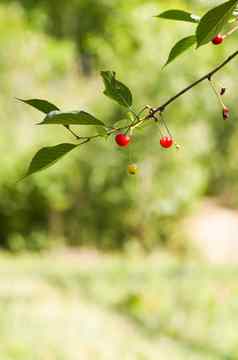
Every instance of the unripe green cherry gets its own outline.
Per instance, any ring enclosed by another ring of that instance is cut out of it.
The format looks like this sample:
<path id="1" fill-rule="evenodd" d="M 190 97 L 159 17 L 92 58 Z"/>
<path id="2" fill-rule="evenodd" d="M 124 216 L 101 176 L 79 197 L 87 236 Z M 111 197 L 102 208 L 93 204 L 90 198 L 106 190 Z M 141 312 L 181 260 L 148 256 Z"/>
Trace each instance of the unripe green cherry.
<path id="1" fill-rule="evenodd" d="M 137 164 L 133 163 L 131 164 L 129 164 L 128 167 L 128 173 L 131 175 L 136 175 L 138 171 L 138 167 Z"/>

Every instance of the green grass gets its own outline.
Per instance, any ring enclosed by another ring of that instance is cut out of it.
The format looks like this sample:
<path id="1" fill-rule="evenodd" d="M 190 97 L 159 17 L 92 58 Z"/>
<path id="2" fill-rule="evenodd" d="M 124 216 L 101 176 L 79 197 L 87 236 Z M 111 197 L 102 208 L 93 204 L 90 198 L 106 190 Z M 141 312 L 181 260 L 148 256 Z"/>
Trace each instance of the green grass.
<path id="1" fill-rule="evenodd" d="M 158 360 L 216 360 L 238 360 L 238 267 L 214 267 L 195 262 L 178 260 L 170 256 L 155 255 L 148 257 L 105 256 L 92 254 L 63 255 L 9 257 L 3 254 L 0 258 L 0 360 Z"/>

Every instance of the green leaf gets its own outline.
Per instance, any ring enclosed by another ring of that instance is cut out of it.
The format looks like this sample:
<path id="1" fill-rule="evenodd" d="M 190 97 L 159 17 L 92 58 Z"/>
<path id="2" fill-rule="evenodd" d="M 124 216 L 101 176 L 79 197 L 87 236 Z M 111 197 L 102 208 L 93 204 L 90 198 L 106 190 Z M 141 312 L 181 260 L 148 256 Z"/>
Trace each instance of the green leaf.
<path id="1" fill-rule="evenodd" d="M 129 119 L 118 119 L 120 120 L 116 120 L 113 124 L 113 125 L 117 125 L 117 127 L 125 127 L 129 125 L 130 123 Z"/>
<path id="2" fill-rule="evenodd" d="M 59 111 L 54 111 L 50 112 L 40 124 L 40 125 L 49 124 L 71 125 L 92 125 L 105 126 L 105 124 L 87 112 L 81 111 L 61 112 Z"/>
<path id="3" fill-rule="evenodd" d="M 171 20 L 180 21 L 184 21 L 194 23 L 196 23 L 200 21 L 200 17 L 191 13 L 182 10 L 172 9 L 167 11 L 165 11 L 155 17 L 157 17 Z"/>
<path id="4" fill-rule="evenodd" d="M 17 98 L 17 100 L 18 100 L 27 104 L 44 113 L 47 114 L 53 111 L 58 110 L 60 109 L 55 105 L 45 100 L 39 99 L 30 99 L 26 100 Z"/>
<path id="5" fill-rule="evenodd" d="M 49 147 L 45 147 L 39 150 L 33 158 L 31 162 L 27 172 L 24 178 L 42 170 L 43 170 L 53 165 L 61 158 L 69 152 L 78 146 L 78 145 L 67 143 L 63 143 L 58 145 Z"/>
<path id="6" fill-rule="evenodd" d="M 101 75 L 103 79 L 105 87 L 104 94 L 110 98 L 114 100 L 119 104 L 125 107 L 130 108 L 133 102 L 133 100 L 131 92 L 127 86 L 117 80 L 116 79 L 116 73 L 112 71 L 103 71 L 102 70 Z"/>
<path id="7" fill-rule="evenodd" d="M 127 113 L 128 119 L 132 122 L 134 122 L 136 119 L 136 115 L 134 113 L 130 112 Z"/>
<path id="8" fill-rule="evenodd" d="M 197 28 L 196 34 L 197 42 L 197 47 L 204 45 L 211 41 L 222 29 L 223 27 L 229 20 L 238 3 L 238 0 L 230 0 L 212 9 L 205 14 L 202 18 Z"/>
<path id="9" fill-rule="evenodd" d="M 97 134 L 101 136 L 102 137 L 107 137 L 108 135 L 106 128 L 105 128 L 101 126 L 97 126 L 96 128 L 97 130 Z"/>
<path id="10" fill-rule="evenodd" d="M 183 39 L 176 43 L 170 52 L 168 59 L 165 65 L 166 66 L 179 56 L 189 48 L 196 43 L 196 36 L 190 36 L 183 38 Z"/>

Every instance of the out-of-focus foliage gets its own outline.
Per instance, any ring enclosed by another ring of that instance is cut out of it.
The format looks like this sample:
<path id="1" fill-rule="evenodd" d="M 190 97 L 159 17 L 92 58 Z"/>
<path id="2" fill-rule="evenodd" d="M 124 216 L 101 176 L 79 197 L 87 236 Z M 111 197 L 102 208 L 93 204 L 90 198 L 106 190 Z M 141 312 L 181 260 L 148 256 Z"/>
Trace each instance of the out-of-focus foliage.
<path id="1" fill-rule="evenodd" d="M 110 37 L 110 29 L 107 28 L 107 21 L 109 17 L 115 18 L 118 14 L 115 6 L 112 1 L 104 0 L 74 0 L 70 1 L 60 0 L 23 0 L 18 2 L 23 5 L 26 10 L 29 17 L 36 25 L 44 28 L 48 32 L 57 38 L 66 38 L 75 41 L 80 57 L 81 62 L 83 69 L 86 73 L 91 70 L 91 63 L 96 54 L 92 50 L 90 44 L 92 38 L 101 36 Z"/>
<path id="2" fill-rule="evenodd" d="M 179 261 L 173 258 L 154 254 L 149 258 L 133 256 L 120 258 L 116 256 L 100 256 L 96 253 L 84 252 L 77 256 L 77 252 L 69 252 L 61 256 L 25 256 L 10 258 L 1 256 L 0 261 L 1 286 L 0 293 L 0 325 L 1 335 L 0 358 L 6 360 L 30 360 L 34 359 L 71 360 L 81 358 L 89 360 L 99 359 L 104 360 L 108 359 L 108 353 L 114 360 L 142 360 L 167 359 L 182 360 L 217 360 L 223 359 L 236 360 L 238 355 L 237 342 L 238 332 L 237 267 L 213 267 L 185 261 Z"/>
<path id="3" fill-rule="evenodd" d="M 123 247 L 129 241 L 137 241 L 144 247 L 162 243 L 177 247 L 183 237 L 179 225 L 184 216 L 199 198 L 208 191 L 220 194 L 224 187 L 236 190 L 235 172 L 235 148 L 237 132 L 232 123 L 236 117 L 235 111 L 236 85 L 234 81 L 235 65 L 231 65 L 217 77 L 221 84 L 229 88 L 227 101 L 234 110 L 231 122 L 225 126 L 217 102 L 208 86 L 204 84 L 175 103 L 166 113 L 166 119 L 177 140 L 182 146 L 181 152 L 163 152 L 159 145 L 159 132 L 155 130 L 157 124 L 152 124 L 142 131 L 138 131 L 130 152 L 116 148 L 112 139 L 107 142 L 102 140 L 86 145 L 63 160 L 62 164 L 21 183 L 15 182 L 24 172 L 26 163 L 40 146 L 73 141 L 62 126 L 33 127 L 34 122 L 40 121 L 39 115 L 29 108 L 14 101 L 14 97 L 25 98 L 46 98 L 66 110 L 79 109 L 89 110 L 109 125 L 126 116 L 118 106 L 102 95 L 103 84 L 99 76 L 83 77 L 76 66 L 78 60 L 85 61 L 84 54 L 88 52 L 97 58 L 97 68 L 115 70 L 119 76 L 133 91 L 136 108 L 148 103 L 153 106 L 176 92 L 220 61 L 234 49 L 237 40 L 228 39 L 226 46 L 218 49 L 206 47 L 186 55 L 162 72 L 161 69 L 173 43 L 190 33 L 192 24 L 177 24 L 165 25 L 164 21 L 151 17 L 173 5 L 193 11 L 191 2 L 179 1 L 164 2 L 140 1 L 120 1 L 116 5 L 114 0 L 90 2 L 86 1 L 57 1 L 56 11 L 65 16 L 60 20 L 49 15 L 55 1 L 40 2 L 20 2 L 0 6 L 0 42 L 3 50 L 0 63 L 1 79 L 0 101 L 2 110 L 0 143 L 2 156 L 0 179 L 1 194 L 0 209 L 1 245 L 16 250 L 45 248 L 61 240 L 73 245 L 89 243 L 104 247 Z M 51 37 L 53 33 L 62 32 L 56 26 L 74 26 L 77 10 L 87 24 L 79 30 L 81 35 L 67 33 L 67 39 Z M 138 161 L 141 174 L 137 177 L 127 177 L 127 165 L 130 160 Z M 85 40 L 83 54 L 76 52 L 78 37 Z M 98 26 L 95 22 L 98 12 L 103 15 Z M 44 33 L 46 24 L 52 28 L 48 35 Z M 200 3 L 194 3 L 196 11 L 199 15 Z M 227 163 L 234 164 L 227 170 Z"/>
<path id="4" fill-rule="evenodd" d="M 38 27 L 45 30 L 51 35 L 60 39 L 69 39 L 74 41 L 76 45 L 79 56 L 79 62 L 82 70 L 85 74 L 89 74 L 93 69 L 96 61 L 100 66 L 101 60 L 101 53 L 100 48 L 96 49 L 94 46 L 95 39 L 109 43 L 116 50 L 118 43 L 113 41 L 112 34 L 116 28 L 119 37 L 127 38 L 127 43 L 135 47 L 139 46 L 136 35 L 130 31 L 130 23 L 127 22 L 126 17 L 130 17 L 131 13 L 139 7 L 149 5 L 154 6 L 155 11 L 165 7 L 166 11 L 169 7 L 181 5 L 186 8 L 191 6 L 191 1 L 175 1 L 171 0 L 164 3 L 158 0 L 149 2 L 146 0 L 135 0 L 131 1 L 123 0 L 117 0 L 116 2 L 112 0 L 73 0 L 69 1 L 61 0 L 13 0 L 23 6 L 27 15 L 34 27 Z M 194 2 L 194 7 L 201 6 L 201 1 Z M 12 2 L 12 0 L 2 0 L 7 3 Z M 211 3 L 211 6 L 215 4 Z M 130 34 L 130 37 L 126 36 Z"/>

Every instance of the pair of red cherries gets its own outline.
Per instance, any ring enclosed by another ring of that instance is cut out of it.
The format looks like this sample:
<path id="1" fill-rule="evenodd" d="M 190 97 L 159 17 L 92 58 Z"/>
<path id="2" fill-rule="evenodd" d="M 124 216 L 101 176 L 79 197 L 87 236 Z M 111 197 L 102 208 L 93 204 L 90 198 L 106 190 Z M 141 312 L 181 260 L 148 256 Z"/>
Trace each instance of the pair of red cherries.
<path id="1" fill-rule="evenodd" d="M 121 147 L 125 147 L 129 145 L 131 141 L 131 137 L 128 135 L 121 133 L 120 133 L 116 135 L 115 140 L 117 144 Z M 164 148 L 170 148 L 173 144 L 173 139 L 169 136 L 163 136 L 160 140 L 160 145 Z"/>

